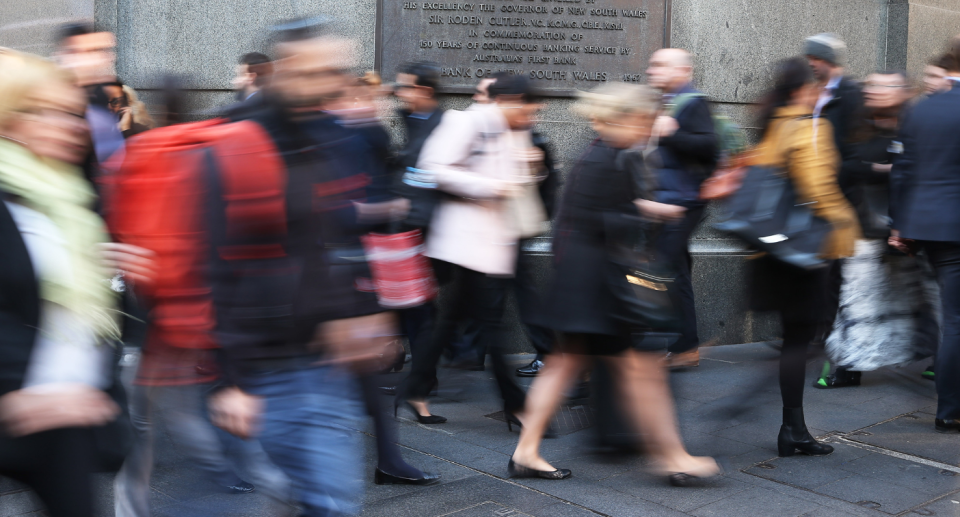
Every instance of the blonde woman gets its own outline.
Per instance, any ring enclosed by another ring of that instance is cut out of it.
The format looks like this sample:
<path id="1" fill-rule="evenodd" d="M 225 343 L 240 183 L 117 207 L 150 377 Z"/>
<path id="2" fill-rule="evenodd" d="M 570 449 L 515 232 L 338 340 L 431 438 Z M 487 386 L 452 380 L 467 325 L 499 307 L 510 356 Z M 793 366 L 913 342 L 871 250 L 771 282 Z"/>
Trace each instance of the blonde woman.
<path id="1" fill-rule="evenodd" d="M 46 505 L 49 516 L 93 516 L 92 477 L 101 460 L 92 429 L 114 420 L 120 410 L 105 392 L 113 383 L 110 366 L 113 350 L 103 339 L 117 336 L 115 297 L 109 287 L 110 267 L 123 266 L 148 276 L 149 272 L 126 259 L 128 252 L 121 247 L 109 251 L 122 261 L 107 263 L 99 252 L 107 238 L 102 220 L 90 209 L 96 197 L 76 165 L 89 153 L 89 135 L 85 117 L 85 93 L 71 85 L 72 78 L 45 59 L 0 48 L 0 273 L 0 473 L 31 485 Z"/>
<path id="2" fill-rule="evenodd" d="M 685 450 L 678 431 L 673 403 L 661 361 L 663 351 L 639 351 L 632 347 L 630 328 L 613 317 L 617 301 L 606 282 L 605 271 L 608 266 L 606 223 L 612 215 L 640 215 L 659 220 L 671 220 L 682 217 L 684 208 L 645 200 L 652 185 L 635 185 L 634 177 L 648 178 L 643 169 L 642 155 L 634 148 L 645 145 L 659 105 L 658 95 L 648 87 L 611 82 L 585 95 L 578 109 L 588 117 L 599 138 L 592 143 L 570 175 L 555 225 L 554 248 L 555 262 L 554 281 L 546 297 L 542 324 L 560 333 L 557 349 L 546 358 L 545 366 L 530 388 L 519 443 L 508 465 L 511 477 L 537 477 L 547 479 L 563 479 L 571 475 L 571 470 L 555 468 L 538 454 L 540 441 L 565 392 L 596 355 L 605 359 L 620 389 L 624 409 L 645 437 L 645 448 L 656 461 L 658 471 L 668 476 L 671 483 L 677 486 L 687 486 L 720 474 L 721 469 L 713 458 L 693 457 Z"/>

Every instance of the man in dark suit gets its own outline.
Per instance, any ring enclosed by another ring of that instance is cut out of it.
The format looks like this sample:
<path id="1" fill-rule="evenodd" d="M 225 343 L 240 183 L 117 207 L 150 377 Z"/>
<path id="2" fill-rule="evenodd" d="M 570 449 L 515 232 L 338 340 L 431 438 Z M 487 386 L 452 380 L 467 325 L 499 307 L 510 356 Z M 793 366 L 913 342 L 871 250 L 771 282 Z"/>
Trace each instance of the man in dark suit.
<path id="1" fill-rule="evenodd" d="M 653 128 L 653 136 L 658 139 L 659 152 L 657 201 L 684 207 L 686 211 L 682 219 L 677 222 L 665 224 L 660 236 L 659 249 L 677 268 L 676 286 L 681 299 L 682 332 L 679 340 L 668 348 L 668 365 L 672 367 L 691 367 L 699 365 L 699 341 L 692 283 L 692 263 L 689 251 L 689 239 L 704 216 L 705 203 L 699 199 L 700 185 L 713 172 L 717 163 L 719 148 L 711 112 L 706 97 L 692 87 L 693 65 L 692 55 L 681 49 L 661 49 L 653 54 L 647 71 L 650 86 L 661 90 L 668 110 L 658 118 Z"/>
<path id="2" fill-rule="evenodd" d="M 938 395 L 938 404 L 935 427 L 938 432 L 960 432 L 960 345 L 960 147 L 956 142 L 960 129 L 960 36 L 953 39 L 948 77 L 953 84 L 950 90 L 927 98 L 916 106 L 902 126 L 901 136 L 904 152 L 894 165 L 891 178 L 892 184 L 891 215 L 893 219 L 893 236 L 890 244 L 904 250 L 925 249 L 936 271 L 941 287 L 941 299 L 943 319 L 942 340 L 937 356 L 935 381 Z"/>

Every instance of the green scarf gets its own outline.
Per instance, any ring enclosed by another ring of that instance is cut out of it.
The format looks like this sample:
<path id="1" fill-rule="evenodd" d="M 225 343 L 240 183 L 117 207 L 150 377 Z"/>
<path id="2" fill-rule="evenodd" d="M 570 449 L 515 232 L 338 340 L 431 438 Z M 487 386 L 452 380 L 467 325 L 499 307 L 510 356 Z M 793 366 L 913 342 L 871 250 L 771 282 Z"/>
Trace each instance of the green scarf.
<path id="1" fill-rule="evenodd" d="M 45 273 L 39 280 L 39 292 L 41 299 L 59 304 L 83 316 L 102 337 L 118 337 L 116 296 L 109 286 L 109 272 L 102 264 L 97 245 L 108 240 L 103 221 L 91 208 L 96 198 L 95 193 L 78 168 L 58 161 L 41 159 L 22 146 L 8 140 L 0 139 L 0 191 L 18 197 L 17 202 L 46 216 L 61 232 L 71 270 Z"/>

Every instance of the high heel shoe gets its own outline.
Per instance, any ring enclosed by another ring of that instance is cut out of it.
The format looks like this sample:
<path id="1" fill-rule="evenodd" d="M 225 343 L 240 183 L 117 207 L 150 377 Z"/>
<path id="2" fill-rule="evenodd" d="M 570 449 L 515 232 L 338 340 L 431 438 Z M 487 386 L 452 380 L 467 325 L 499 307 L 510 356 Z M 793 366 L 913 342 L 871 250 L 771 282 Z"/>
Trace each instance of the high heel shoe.
<path id="1" fill-rule="evenodd" d="M 568 478 L 572 475 L 572 471 L 568 469 L 556 469 L 552 471 L 541 471 L 520 465 L 514 462 L 511 457 L 508 463 L 508 477 L 513 478 L 538 478 L 552 480 L 560 480 Z"/>
<path id="2" fill-rule="evenodd" d="M 440 482 L 441 475 L 423 472 L 421 478 L 408 478 L 389 474 L 378 468 L 375 470 L 374 483 L 378 485 L 395 484 L 403 484 L 423 486 L 427 486 L 436 484 Z"/>
<path id="3" fill-rule="evenodd" d="M 833 453 L 833 447 L 817 442 L 810 434 L 805 424 L 802 408 L 785 408 L 783 410 L 783 423 L 778 438 L 778 456 L 783 457 L 790 457 L 797 453 L 815 456 L 824 456 Z"/>
<path id="4" fill-rule="evenodd" d="M 424 424 L 439 424 L 447 422 L 447 418 L 437 415 L 431 415 L 427 416 L 421 415 L 413 405 L 408 401 L 402 401 L 415 415 L 419 423 Z M 394 406 L 395 412 L 395 418 L 397 415 L 399 406 L 401 401 L 397 401 Z"/>
<path id="5" fill-rule="evenodd" d="M 668 480 L 671 485 L 675 487 L 698 487 L 706 485 L 714 481 L 725 473 L 725 469 L 719 461 L 715 459 L 718 470 L 716 473 L 709 475 L 695 475 L 681 472 L 668 474 Z"/>
<path id="6" fill-rule="evenodd" d="M 504 414 L 508 429 L 511 433 L 513 426 L 517 426 L 522 431 L 523 425 L 519 419 L 513 414 L 505 411 Z M 543 436 L 544 439 L 554 439 L 558 438 L 558 434 L 552 426 L 548 426 L 548 428 L 544 431 Z"/>

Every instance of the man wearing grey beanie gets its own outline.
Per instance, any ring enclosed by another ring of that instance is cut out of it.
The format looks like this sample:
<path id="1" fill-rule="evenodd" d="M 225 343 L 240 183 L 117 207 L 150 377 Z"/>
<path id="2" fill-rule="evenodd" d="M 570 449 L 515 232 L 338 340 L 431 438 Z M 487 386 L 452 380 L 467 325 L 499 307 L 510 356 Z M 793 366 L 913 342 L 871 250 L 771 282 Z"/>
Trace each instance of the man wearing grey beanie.
<path id="1" fill-rule="evenodd" d="M 807 38 L 804 43 L 804 52 L 821 90 L 819 98 L 814 110 L 814 117 L 828 120 L 832 126 L 836 147 L 841 157 L 841 163 L 838 173 L 838 182 L 844 194 L 853 206 L 858 206 L 859 192 L 852 173 L 858 161 L 856 147 L 853 143 L 853 134 L 862 116 L 863 100 L 859 82 L 843 75 L 847 47 L 836 34 L 824 33 Z M 839 308 L 839 299 L 842 282 L 842 261 L 835 261 L 831 267 L 827 301 L 819 339 L 825 342 L 831 330 Z M 859 385 L 860 372 L 854 372 L 838 367 L 835 373 L 818 380 L 814 387 L 830 388 Z"/>

